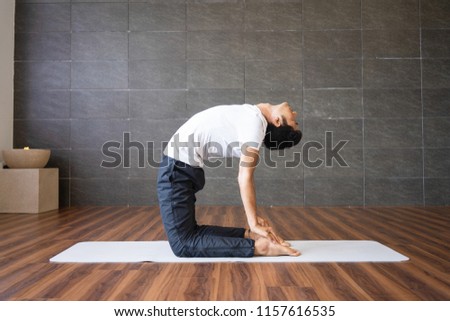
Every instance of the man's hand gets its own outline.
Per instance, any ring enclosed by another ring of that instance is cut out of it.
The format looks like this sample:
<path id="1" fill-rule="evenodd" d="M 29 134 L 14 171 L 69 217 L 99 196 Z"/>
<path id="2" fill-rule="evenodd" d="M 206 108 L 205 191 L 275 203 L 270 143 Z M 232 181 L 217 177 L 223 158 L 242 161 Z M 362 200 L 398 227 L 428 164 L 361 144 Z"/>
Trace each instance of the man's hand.
<path id="1" fill-rule="evenodd" d="M 285 246 L 289 246 L 289 243 L 286 242 L 274 232 L 272 228 L 267 220 L 258 216 L 256 218 L 256 222 L 257 223 L 252 226 L 250 226 L 250 231 L 263 237 L 268 238 L 271 242 L 280 244 L 281 245 Z"/>

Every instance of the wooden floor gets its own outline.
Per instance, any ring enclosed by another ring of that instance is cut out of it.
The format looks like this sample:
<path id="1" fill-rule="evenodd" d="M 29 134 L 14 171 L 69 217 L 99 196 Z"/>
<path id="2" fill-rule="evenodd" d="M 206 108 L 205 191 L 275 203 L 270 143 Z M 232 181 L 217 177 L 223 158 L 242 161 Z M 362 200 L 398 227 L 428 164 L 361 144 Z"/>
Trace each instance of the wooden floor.
<path id="1" fill-rule="evenodd" d="M 287 239 L 323 240 L 327 239 L 376 240 L 410 257 L 410 261 L 399 263 L 314 263 L 272 263 L 160 264 L 153 263 L 125 264 L 61 264 L 49 263 L 49 258 L 79 241 L 161 240 L 165 238 L 157 207 L 90 207 L 86 208 L 72 208 L 35 215 L 29 214 L 0 214 L 0 300 L 450 300 L 450 208 L 441 207 L 381 208 L 260 208 L 260 215 L 269 218 L 278 232 Z M 223 225 L 243 225 L 245 220 L 241 207 L 198 207 L 199 223 Z"/>

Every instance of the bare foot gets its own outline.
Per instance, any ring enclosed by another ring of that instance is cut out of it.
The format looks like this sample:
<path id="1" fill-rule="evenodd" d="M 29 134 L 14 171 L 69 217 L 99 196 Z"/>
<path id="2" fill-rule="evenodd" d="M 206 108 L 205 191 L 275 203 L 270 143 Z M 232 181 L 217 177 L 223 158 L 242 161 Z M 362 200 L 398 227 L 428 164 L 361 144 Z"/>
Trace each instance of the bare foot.
<path id="1" fill-rule="evenodd" d="M 255 240 L 255 241 L 259 239 L 260 238 L 262 238 L 262 236 L 259 236 L 261 235 L 255 233 L 248 229 L 247 229 L 245 234 L 245 238 L 249 238 Z"/>
<path id="2" fill-rule="evenodd" d="M 264 237 L 249 230 L 246 230 L 245 235 L 244 237 L 247 238 L 254 239 L 252 240 L 256 241 L 261 238 L 265 238 Z M 283 241 L 281 244 L 282 245 L 288 247 L 292 246 L 291 245 L 290 243 L 284 240 Z"/>
<path id="3" fill-rule="evenodd" d="M 300 252 L 288 246 L 284 246 L 280 244 L 274 243 L 267 239 L 260 236 L 255 242 L 255 256 L 283 256 L 287 255 L 290 256 L 299 256 Z"/>

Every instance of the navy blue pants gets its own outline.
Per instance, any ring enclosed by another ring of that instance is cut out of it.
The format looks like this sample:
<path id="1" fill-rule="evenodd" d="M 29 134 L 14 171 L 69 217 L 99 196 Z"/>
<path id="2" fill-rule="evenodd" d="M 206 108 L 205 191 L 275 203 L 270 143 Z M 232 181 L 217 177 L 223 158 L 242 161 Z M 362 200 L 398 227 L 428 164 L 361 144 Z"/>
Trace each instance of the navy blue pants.
<path id="1" fill-rule="evenodd" d="M 198 225 L 195 216 L 195 194 L 202 189 L 205 183 L 204 172 L 202 168 L 194 167 L 169 157 L 163 156 L 158 176 L 157 189 L 161 216 L 169 243 L 175 255 L 181 257 L 252 257 L 254 253 L 254 240 L 244 238 L 245 228 L 226 227 L 203 225 Z"/>

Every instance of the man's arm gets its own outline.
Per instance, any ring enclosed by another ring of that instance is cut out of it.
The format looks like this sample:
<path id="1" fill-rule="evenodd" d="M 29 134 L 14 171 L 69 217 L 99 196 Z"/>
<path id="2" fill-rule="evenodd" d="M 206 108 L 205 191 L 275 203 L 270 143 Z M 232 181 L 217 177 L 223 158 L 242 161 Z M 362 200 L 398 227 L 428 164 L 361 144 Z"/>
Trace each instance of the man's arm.
<path id="1" fill-rule="evenodd" d="M 256 194 L 254 184 L 254 174 L 259 158 L 259 153 L 257 149 L 248 146 L 240 159 L 238 179 L 240 193 L 250 230 L 255 233 L 279 243 L 283 243 L 283 240 L 276 236 L 266 220 L 258 216 L 257 213 Z"/>

